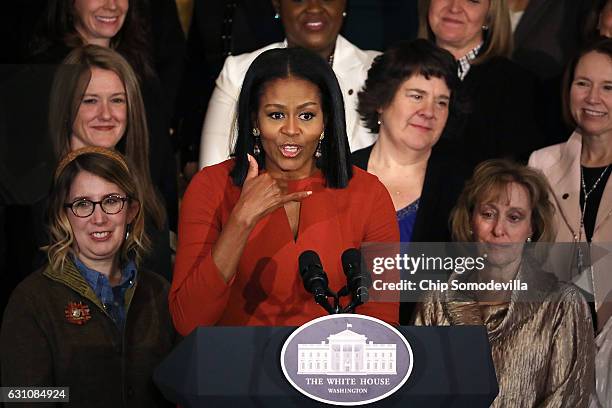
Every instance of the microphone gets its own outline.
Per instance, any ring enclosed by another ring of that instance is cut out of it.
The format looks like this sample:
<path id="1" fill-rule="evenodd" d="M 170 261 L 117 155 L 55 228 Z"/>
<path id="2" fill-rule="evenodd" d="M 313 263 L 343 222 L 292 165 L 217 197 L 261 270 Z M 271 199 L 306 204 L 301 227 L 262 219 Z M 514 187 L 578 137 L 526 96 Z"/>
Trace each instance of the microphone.
<path id="1" fill-rule="evenodd" d="M 322 267 L 320 259 L 317 253 L 311 250 L 307 250 L 300 255 L 298 260 L 299 264 L 299 272 L 306 290 L 314 295 L 315 302 L 323 307 L 328 313 L 332 314 L 337 313 L 328 301 L 328 296 L 336 296 L 329 290 L 328 283 L 328 278 Z"/>
<path id="2" fill-rule="evenodd" d="M 370 273 L 361 269 L 361 256 L 360 251 L 354 248 L 349 249 L 345 250 L 341 257 L 343 269 L 347 279 L 347 287 L 352 296 L 352 303 L 344 310 L 349 311 L 353 309 L 357 306 L 366 303 L 369 299 L 369 294 L 368 289 L 372 284 L 372 279 Z"/>

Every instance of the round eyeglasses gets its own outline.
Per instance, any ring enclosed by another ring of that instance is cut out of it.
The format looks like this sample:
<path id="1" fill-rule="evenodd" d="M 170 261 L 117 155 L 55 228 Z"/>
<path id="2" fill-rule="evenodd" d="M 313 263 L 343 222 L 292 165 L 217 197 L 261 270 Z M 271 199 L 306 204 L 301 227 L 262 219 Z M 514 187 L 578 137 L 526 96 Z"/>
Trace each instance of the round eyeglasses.
<path id="1" fill-rule="evenodd" d="M 131 198 L 128 196 L 110 195 L 105 197 L 100 201 L 94 201 L 87 199 L 78 199 L 71 203 L 65 203 L 64 208 L 70 208 L 73 214 L 78 217 L 83 218 L 90 216 L 94 212 L 96 204 L 99 204 L 103 212 L 110 215 L 119 213 L 123 208 L 126 201 Z"/>

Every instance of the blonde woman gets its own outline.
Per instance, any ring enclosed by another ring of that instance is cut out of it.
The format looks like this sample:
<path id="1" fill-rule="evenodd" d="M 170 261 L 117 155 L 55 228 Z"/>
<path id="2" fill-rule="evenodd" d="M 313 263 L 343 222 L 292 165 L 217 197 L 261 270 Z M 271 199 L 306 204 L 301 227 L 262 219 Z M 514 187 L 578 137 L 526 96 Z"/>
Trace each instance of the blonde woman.
<path id="1" fill-rule="evenodd" d="M 470 282 L 510 282 L 516 279 L 527 284 L 527 291 L 485 291 L 469 293 L 447 292 L 443 294 L 429 294 L 425 301 L 417 306 L 416 324 L 432 326 L 467 325 L 482 325 L 486 327 L 500 392 L 491 407 L 586 407 L 594 387 L 594 343 L 588 306 L 578 289 L 573 285 L 560 282 L 555 276 L 542 270 L 537 261 L 524 250 L 524 242 L 549 242 L 554 235 L 553 208 L 549 200 L 549 187 L 542 174 L 527 167 L 505 160 L 489 160 L 478 166 L 472 178 L 466 185 L 451 216 L 452 230 L 454 241 L 478 243 L 480 248 L 486 249 L 487 256 L 484 270 L 460 276 L 454 274 L 450 279 L 463 279 Z"/>
<path id="2" fill-rule="evenodd" d="M 531 152 L 542 145 L 540 130 L 536 122 L 536 86 L 535 77 L 508 59 L 512 51 L 512 37 L 509 13 L 506 0 L 419 0 L 419 37 L 428 39 L 452 54 L 458 62 L 458 76 L 462 83 L 457 92 L 466 98 L 466 116 L 449 118 L 445 132 L 454 136 L 457 140 L 449 154 L 463 159 L 465 163 L 474 166 L 484 160 L 505 157 L 526 160 Z M 440 146 L 451 147 L 442 139 Z"/>
<path id="3" fill-rule="evenodd" d="M 167 304 L 168 284 L 161 276 L 141 268 L 141 260 L 148 246 L 148 240 L 144 230 L 143 192 L 139 181 L 118 152 L 98 147 L 87 147 L 70 152 L 58 165 L 50 200 L 50 242 L 46 249 L 49 265 L 26 278 L 13 292 L 5 312 L 0 337 L 0 359 L 3 386 L 70 386 L 70 402 L 76 406 L 100 407 L 119 406 L 165 406 L 165 402 L 153 385 L 151 377 L 153 370 L 173 346 L 175 336 Z"/>

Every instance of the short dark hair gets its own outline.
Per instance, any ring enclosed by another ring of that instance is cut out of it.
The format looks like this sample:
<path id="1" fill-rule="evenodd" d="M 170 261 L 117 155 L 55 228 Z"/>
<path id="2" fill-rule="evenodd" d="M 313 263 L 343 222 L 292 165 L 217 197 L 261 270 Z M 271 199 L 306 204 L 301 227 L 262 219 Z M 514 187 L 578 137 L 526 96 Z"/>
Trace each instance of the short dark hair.
<path id="1" fill-rule="evenodd" d="M 253 120 L 259 108 L 260 98 L 266 84 L 273 80 L 291 77 L 303 79 L 317 86 L 321 94 L 323 115 L 325 123 L 325 137 L 321 143 L 321 155 L 316 164 L 321 170 L 325 178 L 327 186 L 333 188 L 345 188 L 353 174 L 348 160 L 350 153 L 346 130 L 344 104 L 341 91 L 334 72 L 325 60 L 313 52 L 300 48 L 282 48 L 265 51 L 254 60 L 247 72 L 239 96 L 237 112 L 237 136 L 232 154 L 235 159 L 235 165 L 231 172 L 233 183 L 239 187 L 243 184 L 249 167 L 247 154 L 252 154 L 257 160 L 260 168 L 265 168 L 265 153 L 262 148 L 259 155 L 253 155 L 254 138 L 252 134 Z"/>
<path id="2" fill-rule="evenodd" d="M 577 127 L 577 123 L 575 121 L 571 112 L 570 101 L 570 95 L 572 83 L 574 79 L 575 70 L 581 58 L 591 52 L 596 52 L 612 58 L 612 39 L 604 37 L 598 37 L 588 42 L 584 47 L 583 46 L 568 64 L 563 77 L 562 96 L 562 111 L 565 122 L 572 127 Z"/>
<path id="3" fill-rule="evenodd" d="M 392 46 L 383 54 L 376 57 L 369 71 L 363 90 L 359 92 L 358 97 L 359 101 L 357 109 L 367 128 L 373 133 L 378 133 L 380 126 L 378 122 L 379 116 L 378 109 L 389 106 L 400 86 L 404 81 L 415 75 L 422 75 L 428 79 L 434 77 L 443 79 L 451 92 L 451 101 L 449 105 L 449 115 L 453 113 L 456 96 L 456 91 L 460 83 L 457 73 L 457 64 L 453 56 L 447 51 L 422 38 L 412 41 L 402 41 Z"/>

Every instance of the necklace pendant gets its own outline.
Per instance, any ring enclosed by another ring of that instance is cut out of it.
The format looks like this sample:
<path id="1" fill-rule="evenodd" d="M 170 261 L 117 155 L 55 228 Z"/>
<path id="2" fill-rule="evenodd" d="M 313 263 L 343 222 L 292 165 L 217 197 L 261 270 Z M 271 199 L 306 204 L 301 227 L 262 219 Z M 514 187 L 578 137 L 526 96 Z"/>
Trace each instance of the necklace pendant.
<path id="1" fill-rule="evenodd" d="M 578 272 L 581 273 L 584 269 L 588 269 L 591 265 L 591 260 L 590 247 L 588 243 L 583 242 L 578 244 L 577 260 Z"/>

